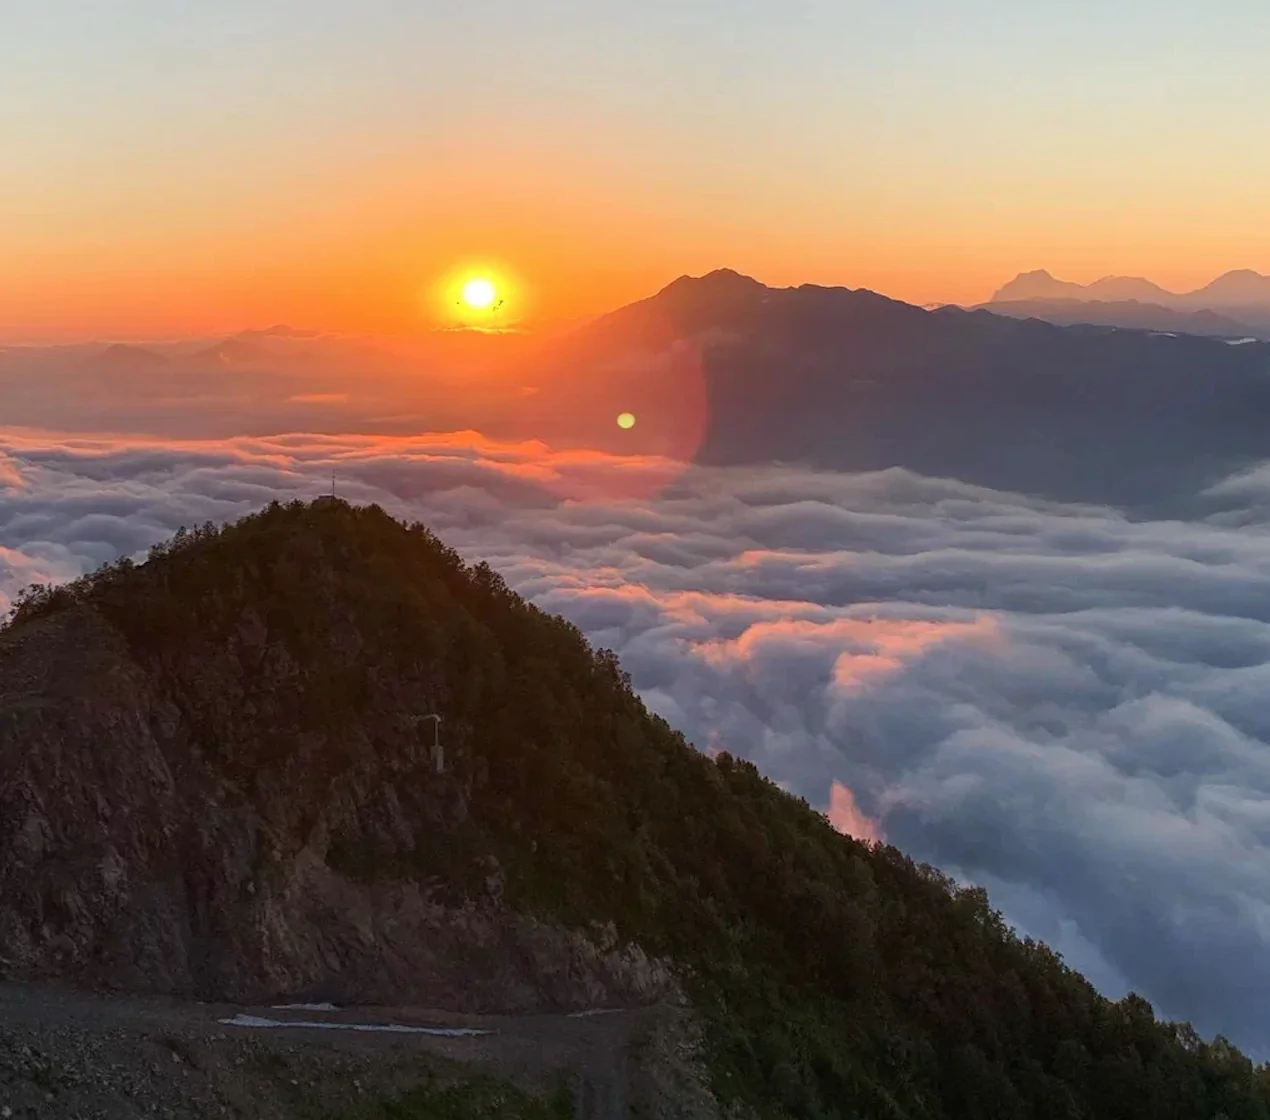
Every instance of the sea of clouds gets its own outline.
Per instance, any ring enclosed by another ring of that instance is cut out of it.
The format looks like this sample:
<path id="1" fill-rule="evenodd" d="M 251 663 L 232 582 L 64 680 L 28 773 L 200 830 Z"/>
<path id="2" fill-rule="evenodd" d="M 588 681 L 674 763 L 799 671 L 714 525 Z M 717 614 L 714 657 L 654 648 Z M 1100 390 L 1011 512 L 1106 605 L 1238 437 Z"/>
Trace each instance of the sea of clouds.
<path id="1" fill-rule="evenodd" d="M 139 554 L 183 524 L 232 519 L 269 502 L 330 492 L 333 471 L 340 496 L 424 520 L 467 557 L 488 559 L 523 595 L 577 623 L 595 643 L 616 649 L 647 702 L 704 749 L 726 749 L 749 758 L 856 836 L 886 840 L 964 880 L 981 883 L 1017 927 L 1052 944 L 1110 996 L 1137 989 L 1165 1016 L 1186 1018 L 1264 1055 L 1270 1051 L 1270 970 L 1261 966 L 1270 948 L 1270 472 L 1250 474 L 1218 487 L 1212 514 L 1184 522 L 1134 521 L 1111 509 L 1062 505 L 896 471 L 848 476 L 788 469 L 704 469 L 663 461 L 492 442 L 472 433 L 400 438 L 301 435 L 208 442 L 104 438 L 0 430 L 0 605 L 30 581 L 67 579 L 121 554 Z"/>

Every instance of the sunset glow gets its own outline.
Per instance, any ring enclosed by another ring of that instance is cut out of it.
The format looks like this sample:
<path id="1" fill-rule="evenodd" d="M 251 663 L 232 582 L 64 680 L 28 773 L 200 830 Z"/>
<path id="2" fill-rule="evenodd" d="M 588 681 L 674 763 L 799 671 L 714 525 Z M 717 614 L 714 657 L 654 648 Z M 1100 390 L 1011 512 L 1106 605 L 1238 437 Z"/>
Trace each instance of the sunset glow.
<path id="1" fill-rule="evenodd" d="M 538 309 L 537 301 L 529 297 L 539 295 L 537 282 L 531 287 L 522 278 L 520 272 L 499 258 L 471 255 L 454 260 L 425 287 L 420 303 L 412 317 L 412 329 L 466 329 L 489 332 L 520 328 Z"/>
<path id="2" fill-rule="evenodd" d="M 479 277 L 468 280 L 464 285 L 462 297 L 464 303 L 470 308 L 476 310 L 487 310 L 492 307 L 497 297 L 497 290 L 493 282 L 487 278 Z"/>
<path id="3" fill-rule="evenodd" d="M 983 300 L 1014 273 L 1041 266 L 1080 283 L 1111 273 L 1147 276 L 1170 287 L 1197 287 L 1229 267 L 1270 270 L 1270 154 L 1252 142 L 1270 83 L 1262 8 L 1246 5 L 1245 33 L 1235 37 L 1192 5 L 978 5 L 965 12 L 929 2 L 898 6 L 860 23 L 850 5 L 813 4 L 795 19 L 771 2 L 744 8 L 725 44 L 709 40 L 674 6 L 570 5 L 563 35 L 549 6 L 329 5 L 297 36 L 276 3 L 204 5 L 160 32 L 96 7 L 26 3 L 0 43 L 0 86 L 27 109 L 6 133 L 0 209 L 0 337 L 152 336 L 289 322 L 337 330 L 406 332 L 455 321 L 457 294 L 419 314 L 419 297 L 439 276 L 488 277 L 505 303 L 498 316 L 528 322 L 594 315 L 643 296 L 680 275 L 727 265 L 777 286 L 810 282 L 866 287 L 912 302 Z M 484 258 L 511 262 L 535 298 L 528 307 Z M 885 114 L 860 113 L 886 82 Z M 1194 65 L 1176 67 L 1176 44 L 1188 43 Z M 1129 55 L 1101 47 L 1129 36 L 1136 45 Z M 188 64 L 147 66 L 146 58 L 186 59 Z M 485 77 L 459 101 L 474 68 Z"/>

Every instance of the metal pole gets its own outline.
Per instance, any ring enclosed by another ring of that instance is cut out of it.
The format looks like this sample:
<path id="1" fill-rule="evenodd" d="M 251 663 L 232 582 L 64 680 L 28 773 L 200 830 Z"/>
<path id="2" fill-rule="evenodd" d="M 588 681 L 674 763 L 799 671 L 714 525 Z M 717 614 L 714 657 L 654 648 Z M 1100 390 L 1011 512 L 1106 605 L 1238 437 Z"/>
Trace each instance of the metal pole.
<path id="1" fill-rule="evenodd" d="M 432 753 L 435 769 L 438 774 L 444 773 L 444 762 L 443 749 L 440 742 L 439 731 L 442 718 L 439 714 L 432 713 L 419 717 L 421 720 L 434 720 L 434 741 L 432 745 Z"/>

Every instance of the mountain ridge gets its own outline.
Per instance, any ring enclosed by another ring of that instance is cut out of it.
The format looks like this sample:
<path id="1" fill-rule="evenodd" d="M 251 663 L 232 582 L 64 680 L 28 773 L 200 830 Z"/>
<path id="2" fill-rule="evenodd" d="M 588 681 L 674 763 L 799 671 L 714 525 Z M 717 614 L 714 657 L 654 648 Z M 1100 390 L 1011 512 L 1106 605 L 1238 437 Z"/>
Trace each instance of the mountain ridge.
<path id="1" fill-rule="evenodd" d="M 972 308 L 1016 318 L 1034 318 L 1063 326 L 1082 324 L 1179 333 L 1229 339 L 1251 337 L 1264 339 L 1270 332 L 1209 309 L 1186 311 L 1137 300 L 1116 300 L 1053 298 L 998 300 Z"/>
<path id="2" fill-rule="evenodd" d="M 1270 455 L 1270 351 L 1263 342 L 1226 345 L 1270 334 L 1270 322 L 1240 313 L 1155 311 L 1157 305 L 1092 303 L 1045 307 L 1000 304 L 964 311 L 919 308 L 864 289 L 810 285 L 775 289 L 726 268 L 702 277 L 679 277 L 654 295 L 547 338 L 512 342 L 454 334 L 431 340 L 411 358 L 359 344 L 271 336 L 269 358 L 242 337 L 193 359 L 180 347 L 158 366 L 135 353 L 113 370 L 93 366 L 94 352 L 53 355 L 5 354 L 0 372 L 15 421 L 28 426 L 83 431 L 91 428 L 216 438 L 239 432 L 247 405 L 252 432 L 359 430 L 390 433 L 478 430 L 489 436 L 714 465 L 781 463 L 833 470 L 872 471 L 898 467 L 996 489 L 1172 516 L 1202 507 L 1212 486 Z M 615 419 L 628 412 L 638 420 L 621 429 Z"/>
<path id="3" fill-rule="evenodd" d="M 995 313 L 991 306 L 959 312 L 919 308 L 864 289 L 812 286 L 775 289 L 726 271 L 707 278 L 681 278 L 658 294 L 612 312 L 542 349 L 522 370 L 538 391 L 490 433 L 719 465 L 776 462 L 848 471 L 902 468 L 990 487 L 1065 500 L 1165 511 L 1270 453 L 1270 381 L 1265 377 L 1270 351 L 1264 345 L 1228 346 L 1222 339 L 1044 322 Z M 613 419 L 625 411 L 639 418 L 634 428 L 620 432 Z"/>
<path id="4" fill-rule="evenodd" d="M 1222 310 L 1243 306 L 1270 307 L 1270 277 L 1249 269 L 1238 269 L 1227 271 L 1200 288 L 1184 292 L 1171 291 L 1141 277 L 1107 276 L 1087 285 L 1059 280 L 1046 269 L 1038 269 L 1019 274 L 996 291 L 987 304 L 1025 300 L 1078 299 L 1109 301 L 1136 300 L 1181 310 Z"/>

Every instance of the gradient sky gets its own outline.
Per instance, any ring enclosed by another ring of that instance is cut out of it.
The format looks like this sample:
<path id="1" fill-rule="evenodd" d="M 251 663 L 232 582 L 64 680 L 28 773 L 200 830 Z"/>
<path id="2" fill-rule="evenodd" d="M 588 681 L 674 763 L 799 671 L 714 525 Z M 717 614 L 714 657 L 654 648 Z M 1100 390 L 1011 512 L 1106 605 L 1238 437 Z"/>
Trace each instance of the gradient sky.
<path id="1" fill-rule="evenodd" d="M 476 0 L 223 0 L 196 6 L 145 0 L 2 0 L 0 17 L 0 336 L 9 337 L 159 334 L 284 322 L 343 329 L 409 331 L 426 324 L 425 295 L 462 260 L 499 261 L 519 282 L 522 315 L 571 318 L 639 297 L 680 274 L 730 265 L 776 285 L 810 281 L 868 286 L 914 302 L 982 299 L 1018 270 L 1039 267 L 1085 282 L 1110 272 L 1144 274 L 1173 287 L 1197 286 L 1228 267 L 1270 268 L 1270 67 L 1270 6 L 1261 0 L 887 0 Z"/>

